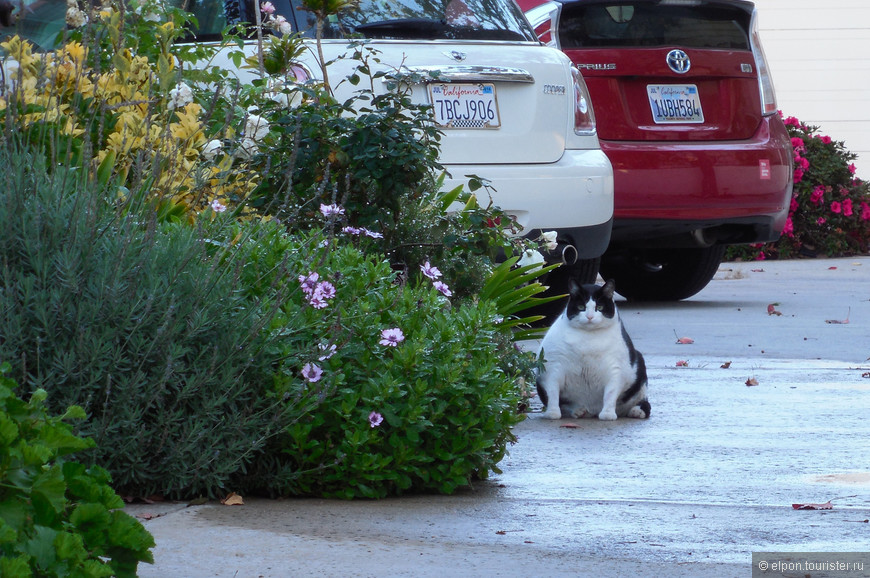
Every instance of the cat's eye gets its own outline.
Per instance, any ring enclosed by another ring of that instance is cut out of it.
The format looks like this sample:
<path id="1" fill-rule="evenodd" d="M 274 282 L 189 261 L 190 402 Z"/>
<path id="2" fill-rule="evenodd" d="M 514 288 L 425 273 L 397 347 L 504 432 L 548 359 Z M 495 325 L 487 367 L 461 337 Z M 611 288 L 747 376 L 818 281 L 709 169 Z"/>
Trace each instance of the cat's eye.
<path id="1" fill-rule="evenodd" d="M 604 310 L 604 306 L 599 304 L 595 306 L 595 309 L 596 311 L 601 312 Z"/>

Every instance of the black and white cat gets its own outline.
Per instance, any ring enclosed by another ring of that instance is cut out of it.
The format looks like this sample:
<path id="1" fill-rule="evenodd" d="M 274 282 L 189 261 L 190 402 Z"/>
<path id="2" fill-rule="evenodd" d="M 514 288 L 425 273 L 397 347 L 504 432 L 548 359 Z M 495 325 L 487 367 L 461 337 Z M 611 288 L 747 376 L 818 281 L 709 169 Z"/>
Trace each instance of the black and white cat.
<path id="1" fill-rule="evenodd" d="M 537 393 L 545 407 L 544 418 L 559 419 L 564 416 L 578 418 L 597 415 L 600 420 L 614 420 L 618 417 L 649 418 L 651 408 L 647 396 L 647 375 L 643 356 L 635 348 L 619 316 L 614 300 L 615 284 L 609 279 L 603 286 L 571 284 L 567 308 L 548 330 L 541 344 L 539 355 L 543 354 L 545 361 L 544 372 L 537 377 Z"/>

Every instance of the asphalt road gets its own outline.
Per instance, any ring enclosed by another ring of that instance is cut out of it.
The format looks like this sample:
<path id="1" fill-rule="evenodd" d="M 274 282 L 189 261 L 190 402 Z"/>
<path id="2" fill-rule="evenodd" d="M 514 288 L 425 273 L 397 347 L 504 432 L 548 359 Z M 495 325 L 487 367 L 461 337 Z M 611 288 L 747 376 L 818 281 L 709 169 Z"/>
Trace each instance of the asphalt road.
<path id="1" fill-rule="evenodd" d="M 870 544 L 870 258 L 725 264 L 713 282 L 695 298 L 676 304 L 618 303 L 628 330 L 648 361 L 652 415 L 648 421 L 544 420 L 534 413 L 516 428 L 519 440 L 502 464 L 503 473 L 452 496 L 421 496 L 350 502 L 311 499 L 247 500 L 243 506 L 164 504 L 127 506 L 156 537 L 155 565 L 142 565 L 141 577 L 424 576 L 806 576 L 870 576 L 870 553 L 861 555 L 863 569 L 841 573 L 772 571 L 753 574 L 752 552 L 791 552 L 795 564 L 805 552 L 869 552 Z M 827 504 L 831 509 L 795 510 L 793 504 Z M 676 343 L 682 336 L 694 340 L 691 344 Z"/>

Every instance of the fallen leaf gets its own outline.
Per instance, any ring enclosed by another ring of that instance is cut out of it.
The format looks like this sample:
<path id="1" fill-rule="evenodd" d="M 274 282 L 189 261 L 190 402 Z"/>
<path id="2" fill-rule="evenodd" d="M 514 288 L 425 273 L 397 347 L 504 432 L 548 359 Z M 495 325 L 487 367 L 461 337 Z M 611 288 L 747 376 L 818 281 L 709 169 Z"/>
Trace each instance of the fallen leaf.
<path id="1" fill-rule="evenodd" d="M 866 372 L 862 374 L 862 378 L 870 378 L 870 372 Z"/>
<path id="2" fill-rule="evenodd" d="M 745 383 L 746 386 L 756 386 L 760 383 L 754 378 L 749 378 Z"/>
<path id="3" fill-rule="evenodd" d="M 565 423 L 560 425 L 561 428 L 576 429 L 580 427 L 578 424 L 571 422 L 567 422 Z"/>
<path id="4" fill-rule="evenodd" d="M 694 340 L 688 337 L 683 337 L 678 339 L 676 343 L 681 344 L 690 344 L 694 343 Z"/>
<path id="5" fill-rule="evenodd" d="M 828 510 L 833 509 L 833 505 L 830 500 L 827 502 L 822 504 L 814 503 L 792 504 L 793 509 L 798 510 Z"/>
<path id="6" fill-rule="evenodd" d="M 849 324 L 849 319 L 851 311 L 851 307 L 848 308 L 846 319 L 842 320 L 826 320 L 827 325 L 828 324 Z"/>
<path id="7" fill-rule="evenodd" d="M 776 309 L 776 306 L 780 304 L 778 303 L 772 303 L 767 306 L 767 309 L 768 315 L 774 315 L 781 316 L 782 314 L 781 312 Z"/>
<path id="8" fill-rule="evenodd" d="M 231 492 L 227 497 L 221 500 L 221 503 L 228 506 L 237 505 L 244 505 L 243 498 L 235 492 Z"/>
<path id="9" fill-rule="evenodd" d="M 760 273 L 761 272 L 765 272 L 765 270 L 763 269 L 751 269 L 752 272 Z"/>
<path id="10" fill-rule="evenodd" d="M 160 516 L 159 514 L 147 513 L 141 513 L 136 515 L 136 518 L 139 518 L 143 520 L 150 520 Z"/>
<path id="11" fill-rule="evenodd" d="M 495 534 L 500 535 L 506 535 L 507 532 L 503 530 L 500 530 L 495 532 L 497 533 Z"/>
<path id="12" fill-rule="evenodd" d="M 835 266 L 831 266 L 827 269 L 830 270 L 835 270 L 838 268 Z"/>
<path id="13" fill-rule="evenodd" d="M 723 363 L 719 368 L 726 369 L 730 368 L 732 362 L 730 361 Z"/>
<path id="14" fill-rule="evenodd" d="M 688 367 L 688 361 L 684 360 L 680 360 L 676 362 L 676 366 L 679 367 Z"/>

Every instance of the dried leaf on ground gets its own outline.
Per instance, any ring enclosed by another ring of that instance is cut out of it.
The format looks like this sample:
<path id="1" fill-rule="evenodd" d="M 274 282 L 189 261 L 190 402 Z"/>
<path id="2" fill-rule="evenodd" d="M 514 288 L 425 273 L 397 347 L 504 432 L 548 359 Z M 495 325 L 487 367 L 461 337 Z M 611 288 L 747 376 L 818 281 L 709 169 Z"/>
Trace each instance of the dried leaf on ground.
<path id="1" fill-rule="evenodd" d="M 767 309 L 768 315 L 774 315 L 781 316 L 782 314 L 781 312 L 776 309 L 776 306 L 780 304 L 778 303 L 772 303 L 767 306 Z"/>
<path id="2" fill-rule="evenodd" d="M 720 368 L 725 369 L 731 368 L 730 367 L 732 363 L 731 361 L 727 361 L 720 366 Z"/>
<path id="3" fill-rule="evenodd" d="M 572 422 L 567 422 L 565 423 L 560 425 L 561 428 L 576 429 L 581 427 L 577 424 Z"/>
<path id="4" fill-rule="evenodd" d="M 808 503 L 792 504 L 793 509 L 798 510 L 828 510 L 833 509 L 833 505 L 830 500 L 825 503 L 821 504 L 815 503 Z"/>
<path id="5" fill-rule="evenodd" d="M 676 366 L 679 367 L 688 367 L 688 361 L 684 360 L 680 360 L 676 362 Z"/>
<path id="6" fill-rule="evenodd" d="M 231 506 L 234 505 L 244 505 L 243 498 L 235 492 L 231 492 L 227 497 L 221 500 L 221 504 Z"/>
<path id="7" fill-rule="evenodd" d="M 677 337 L 677 339 L 676 343 L 679 344 L 690 344 L 694 343 L 694 339 L 687 337 Z M 676 330 L 675 332 L 674 330 L 675 338 L 677 335 Z"/>
<path id="8" fill-rule="evenodd" d="M 754 378 L 752 377 L 746 380 L 745 385 L 747 386 L 756 386 L 760 383 Z"/>

